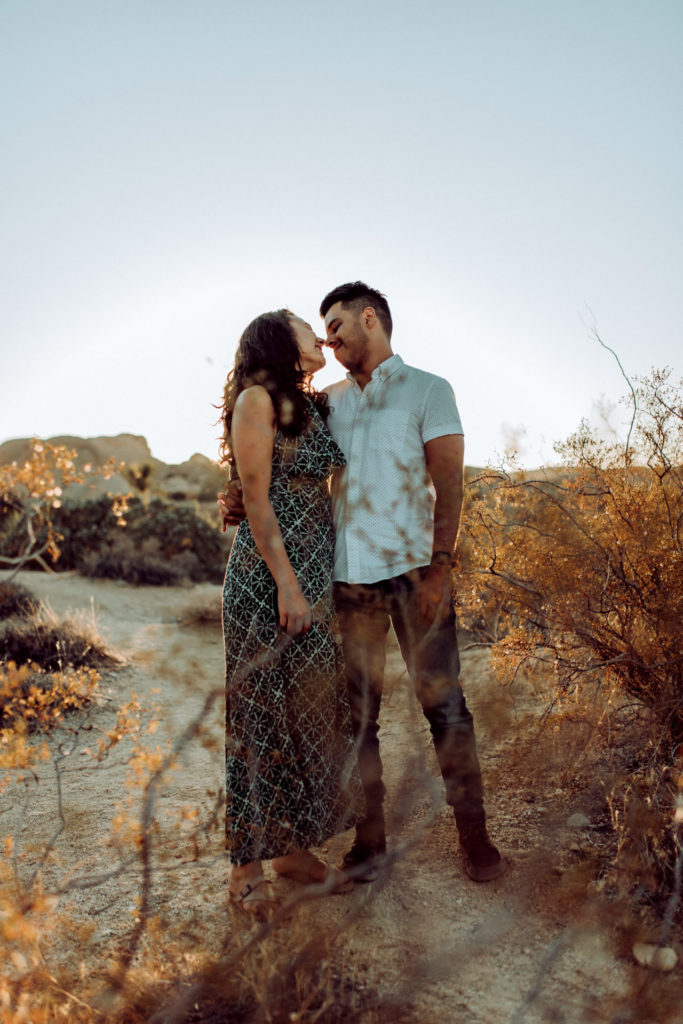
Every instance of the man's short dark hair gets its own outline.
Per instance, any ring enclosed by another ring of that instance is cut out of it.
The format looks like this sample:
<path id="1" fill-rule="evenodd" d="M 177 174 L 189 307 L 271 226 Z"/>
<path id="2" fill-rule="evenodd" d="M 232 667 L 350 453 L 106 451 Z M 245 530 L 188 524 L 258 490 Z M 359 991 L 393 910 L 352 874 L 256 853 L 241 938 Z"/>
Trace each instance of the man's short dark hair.
<path id="1" fill-rule="evenodd" d="M 320 315 L 324 318 L 331 307 L 340 301 L 344 308 L 353 308 L 358 314 L 363 309 L 370 306 L 374 309 L 388 339 L 391 338 L 393 323 L 388 303 L 385 296 L 376 289 L 371 288 L 361 281 L 357 281 L 338 286 L 327 294 L 322 301 L 320 308 Z"/>

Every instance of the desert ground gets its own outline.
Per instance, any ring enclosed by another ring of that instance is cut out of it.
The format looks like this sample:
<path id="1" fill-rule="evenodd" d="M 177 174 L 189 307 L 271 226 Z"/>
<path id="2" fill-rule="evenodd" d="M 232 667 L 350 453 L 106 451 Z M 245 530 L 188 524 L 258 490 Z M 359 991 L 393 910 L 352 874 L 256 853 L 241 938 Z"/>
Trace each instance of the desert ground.
<path id="1" fill-rule="evenodd" d="M 542 682 L 503 688 L 491 675 L 487 648 L 462 640 L 463 682 L 477 726 L 491 832 L 510 864 L 506 876 L 482 886 L 469 881 L 460 859 L 455 824 L 445 803 L 425 720 L 417 706 L 395 641 L 390 649 L 381 731 L 387 785 L 390 846 L 396 857 L 387 875 L 371 885 L 356 885 L 353 892 L 302 903 L 280 928 L 342 930 L 340 941 L 359 992 L 369 992 L 396 1021 L 474 1024 L 562 1022 L 569 1024 L 615 1019 L 607 1009 L 620 1003 L 636 969 L 590 898 L 591 876 L 580 868 L 590 852 L 597 811 L 586 791 L 575 791 L 563 768 L 561 752 L 532 778 L 524 774 L 525 755 L 535 742 L 536 714 L 544 699 Z M 23 572 L 17 577 L 57 615 L 83 615 L 122 661 L 120 669 L 103 673 L 99 698 L 76 733 L 68 724 L 49 741 L 62 752 L 61 803 L 65 825 L 46 870 L 46 886 L 108 874 L 121 860 L 111 828 L 118 815 L 139 815 L 141 792 L 131 784 L 130 752 L 125 741 L 95 766 L 90 752 L 115 721 L 116 709 L 136 695 L 158 726 L 141 741 L 151 749 L 173 746 L 213 693 L 199 736 L 184 746 L 154 800 L 151 908 L 154 930 L 165 932 L 190 963 L 197 948 L 218 952 L 227 931 L 247 941 L 256 926 L 226 905 L 229 866 L 223 855 L 221 801 L 223 782 L 223 651 L 219 624 L 185 625 L 189 610 L 219 605 L 220 586 L 136 587 L 114 581 L 88 580 L 74 573 Z M 63 894 L 60 908 L 74 920 L 74 928 L 45 947 L 45 958 L 57 970 L 80 965 L 81 973 L 97 969 L 124 948 L 134 928 L 142 880 L 139 859 L 135 858 L 108 878 Z M 48 762 L 2 816 L 3 834 L 14 833 L 20 845 L 36 850 L 55 833 L 57 797 L 55 770 Z M 349 834 L 335 838 L 319 853 L 337 863 L 352 839 Z M 287 900 L 301 887 L 279 878 L 276 890 Z M 376 1020 L 360 1002 L 356 1020 Z M 30 852 L 19 870 L 30 870 Z"/>

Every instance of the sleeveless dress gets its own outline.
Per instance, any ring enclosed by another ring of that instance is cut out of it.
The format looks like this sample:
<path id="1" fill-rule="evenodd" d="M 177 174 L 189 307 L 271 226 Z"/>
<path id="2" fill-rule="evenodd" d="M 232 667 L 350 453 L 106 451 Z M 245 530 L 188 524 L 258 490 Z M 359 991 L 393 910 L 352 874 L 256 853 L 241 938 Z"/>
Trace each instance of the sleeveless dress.
<path id="1" fill-rule="evenodd" d="M 362 800 L 341 649 L 337 636 L 332 593 L 334 542 L 328 479 L 333 467 L 346 465 L 344 458 L 313 402 L 309 402 L 309 422 L 302 434 L 294 438 L 275 433 L 269 498 L 274 508 L 289 560 L 313 613 L 310 631 L 293 639 L 280 630 L 276 583 L 256 546 L 246 518 L 236 532 L 226 572 L 223 594 L 223 623 L 226 663 L 226 840 L 233 864 L 267 860 L 319 844 L 354 825 Z"/>

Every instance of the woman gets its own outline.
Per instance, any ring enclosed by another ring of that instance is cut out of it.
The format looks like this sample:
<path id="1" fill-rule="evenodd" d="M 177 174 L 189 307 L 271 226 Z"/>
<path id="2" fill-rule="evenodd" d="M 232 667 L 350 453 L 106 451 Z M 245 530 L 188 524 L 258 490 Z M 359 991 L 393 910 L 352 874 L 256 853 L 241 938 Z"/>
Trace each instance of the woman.
<path id="1" fill-rule="evenodd" d="M 324 882 L 332 870 L 307 849 L 352 826 L 359 788 L 340 648 L 333 634 L 332 572 L 334 543 L 328 484 L 331 469 L 345 465 L 344 457 L 325 426 L 328 410 L 325 396 L 312 389 L 310 376 L 325 364 L 321 341 L 308 324 L 285 309 L 260 316 L 245 329 L 225 388 L 223 457 L 237 468 L 247 517 L 237 529 L 227 569 L 223 597 L 223 621 L 226 661 L 226 829 L 231 861 L 230 896 L 243 910 L 262 919 L 275 905 L 272 889 L 263 876 L 261 861 L 270 859 L 276 873 L 306 883 Z M 342 875 L 329 880 L 340 891 L 344 884 Z"/>

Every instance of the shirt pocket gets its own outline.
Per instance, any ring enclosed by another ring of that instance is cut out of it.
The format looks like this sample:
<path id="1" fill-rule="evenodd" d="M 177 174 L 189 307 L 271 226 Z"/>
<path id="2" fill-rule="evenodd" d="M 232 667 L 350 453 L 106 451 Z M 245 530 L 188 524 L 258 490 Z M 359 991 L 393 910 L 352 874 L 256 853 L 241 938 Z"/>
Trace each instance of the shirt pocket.
<path id="1" fill-rule="evenodd" d="M 374 410 L 373 415 L 369 418 L 366 439 L 368 449 L 378 458 L 389 459 L 400 464 L 404 461 L 405 449 L 413 417 L 410 411 L 386 407 Z"/>

